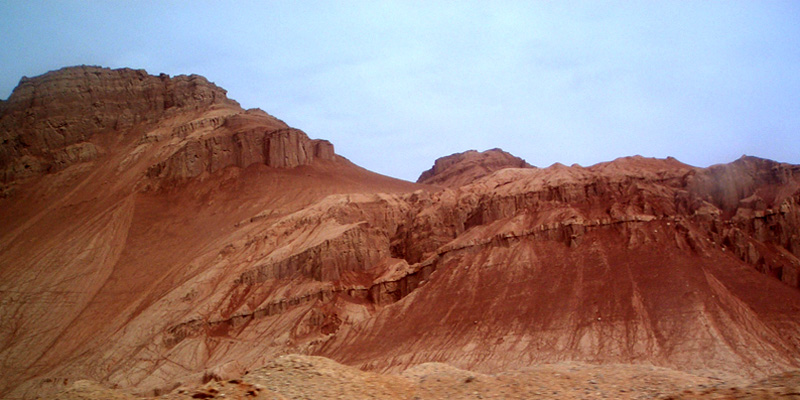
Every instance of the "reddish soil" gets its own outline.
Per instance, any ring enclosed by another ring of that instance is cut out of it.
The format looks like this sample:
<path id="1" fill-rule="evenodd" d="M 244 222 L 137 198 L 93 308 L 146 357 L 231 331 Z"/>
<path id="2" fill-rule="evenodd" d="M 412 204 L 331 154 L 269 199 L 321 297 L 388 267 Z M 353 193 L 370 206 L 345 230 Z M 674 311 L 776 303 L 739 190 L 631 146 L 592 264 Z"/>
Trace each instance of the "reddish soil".
<path id="1" fill-rule="evenodd" d="M 738 385 L 800 368 L 800 167 L 751 157 L 708 168 L 696 168 L 672 159 L 624 158 L 592 166 L 536 168 L 501 150 L 447 156 L 422 176 L 433 185 L 404 182 L 369 172 L 336 155 L 330 142 L 314 139 L 260 110 L 244 110 L 203 77 L 153 77 L 141 71 L 75 67 L 24 80 L 0 110 L 0 322 L 0 397 L 33 398 L 63 392 L 66 383 L 88 379 L 69 393 L 114 388 L 116 395 L 176 393 L 177 387 L 195 388 L 212 377 L 219 384 L 272 364 L 287 352 L 323 356 L 362 370 L 407 375 L 368 375 L 382 386 L 369 394 L 469 397 L 473 381 L 457 383 L 460 371 L 442 379 L 456 386 L 430 388 L 413 372 L 420 363 L 442 362 L 486 379 L 489 397 L 537 395 L 527 369 L 572 365 L 586 373 L 599 366 L 624 365 L 642 378 L 662 370 L 637 371 L 650 365 L 688 376 L 722 376 Z M 702 390 L 680 384 L 666 385 L 675 396 L 704 395 Z M 579 398 L 585 385 L 556 390 Z M 285 390 L 271 389 L 277 398 L 297 396 Z M 598 391 L 615 398 L 611 382 Z M 504 374 L 518 375 L 518 392 Z M 368 392 L 341 392 L 357 397 Z"/>

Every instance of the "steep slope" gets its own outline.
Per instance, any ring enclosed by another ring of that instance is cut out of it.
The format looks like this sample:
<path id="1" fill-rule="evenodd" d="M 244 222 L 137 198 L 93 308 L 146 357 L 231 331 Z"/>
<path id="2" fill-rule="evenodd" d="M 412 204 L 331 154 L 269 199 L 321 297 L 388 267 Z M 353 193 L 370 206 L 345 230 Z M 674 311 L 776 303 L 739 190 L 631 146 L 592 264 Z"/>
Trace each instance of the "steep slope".
<path id="1" fill-rule="evenodd" d="M 80 138 L 82 145 L 101 149 L 94 158 L 77 159 L 61 168 L 35 169 L 26 174 L 9 174 L 4 198 L 0 200 L 0 326 L 0 392 L 4 397 L 27 394 L 30 385 L 9 390 L 32 377 L 37 384 L 56 377 L 90 377 L 127 386 L 138 384 L 164 361 L 180 366 L 181 360 L 166 360 L 162 348 L 150 349 L 154 335 L 185 320 L 188 312 L 205 314 L 215 309 L 203 309 L 206 296 L 222 296 L 214 290 L 220 280 L 235 274 L 237 266 L 219 265 L 219 259 L 238 243 L 247 242 L 259 230 L 334 193 L 387 193 L 413 190 L 416 186 L 368 172 L 335 155 L 329 142 L 310 140 L 305 134 L 258 110 L 243 110 L 203 78 L 190 78 L 199 84 L 182 96 L 203 101 L 182 111 L 149 116 L 150 110 L 158 110 L 171 88 L 189 77 L 141 77 L 142 71 L 73 67 L 23 81 L 19 87 L 69 87 L 76 77 L 102 75 L 101 83 L 91 86 L 93 94 L 103 86 L 126 89 L 106 100 L 123 108 L 126 101 L 135 113 L 130 124 L 119 124 L 112 111 L 107 118 L 110 124 Z M 19 165 L 25 159 L 52 160 L 52 147 L 32 144 L 14 148 L 21 139 L 7 142 L 8 165 Z M 73 127 L 96 109 L 107 109 L 103 99 L 93 98 L 71 103 L 64 131 L 84 132 L 84 126 Z M 28 134 L 49 138 L 54 132 L 15 122 L 25 110 L 13 110 L 0 116 L 7 138 L 20 138 Z M 45 103 L 36 112 L 44 116 L 58 114 L 68 100 L 50 92 L 51 101 L 38 100 L 37 90 L 28 99 L 15 91 L 8 102 Z M 198 354 L 188 373 L 200 373 L 214 362 Z M 153 80 L 164 83 L 154 95 L 141 99 Z M 131 373 L 141 362 L 152 366 L 139 374 Z M 176 306 L 169 306 L 169 294 L 181 293 Z M 208 91 L 216 93 L 214 102 L 205 101 Z M 168 378 L 188 374 L 185 368 Z M 195 354 L 179 353 L 192 359 Z M 225 316 L 232 310 L 220 310 Z"/>
<path id="2" fill-rule="evenodd" d="M 541 170 L 499 150 L 450 156 L 424 180 L 438 186 L 408 183 L 371 173 L 336 155 L 330 142 L 314 139 L 260 110 L 243 110 L 217 87 L 200 77 L 153 77 L 141 71 L 75 67 L 24 80 L 2 109 L 4 189 L 0 204 L 0 370 L 0 397 L 30 397 L 63 389 L 63 382 L 86 378 L 139 393 L 159 392 L 217 377 L 236 377 L 284 353 L 317 354 L 370 370 L 398 371 L 423 362 L 440 361 L 486 373 L 552 361 L 575 360 L 597 363 L 648 363 L 691 371 L 713 369 L 754 377 L 800 367 L 800 292 L 797 288 L 800 250 L 800 167 L 749 157 L 703 170 L 669 159 L 624 158 L 586 168 L 557 165 Z M 61 150 L 77 145 L 98 151 L 57 164 Z M 96 113 L 101 115 L 96 129 L 82 125 Z M 38 117 L 27 119 L 27 103 Z"/>
<path id="3" fill-rule="evenodd" d="M 635 363 L 648 362 L 689 370 L 717 369 L 753 376 L 798 367 L 800 295 L 797 289 L 798 249 L 789 238 L 798 238 L 798 167 L 745 157 L 728 167 L 697 169 L 672 160 L 655 160 L 633 157 L 587 168 L 556 166 L 542 170 L 505 169 L 470 185 L 433 195 L 400 234 L 404 239 L 395 246 L 396 251 L 425 270 L 425 282 L 401 301 L 379 311 L 376 316 L 346 329 L 317 352 L 347 363 L 382 370 L 397 370 L 424 361 L 443 361 L 464 368 L 486 371 L 564 360 Z M 737 208 L 733 218 L 725 218 L 725 202 L 711 203 L 719 187 L 706 182 L 717 182 L 720 168 L 748 171 L 746 175 L 753 178 L 752 187 L 736 192 Z M 752 211 L 754 193 L 775 184 L 780 195 L 762 201 L 763 212 Z M 784 283 L 761 274 L 758 270 L 782 279 Z"/>

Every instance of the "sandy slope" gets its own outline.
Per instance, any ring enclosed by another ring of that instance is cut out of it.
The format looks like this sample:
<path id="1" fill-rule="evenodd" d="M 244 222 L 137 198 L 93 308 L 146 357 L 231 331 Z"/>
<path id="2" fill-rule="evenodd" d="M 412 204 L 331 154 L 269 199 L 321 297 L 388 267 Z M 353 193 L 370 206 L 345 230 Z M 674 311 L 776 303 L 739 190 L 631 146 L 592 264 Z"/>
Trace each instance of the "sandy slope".
<path id="1" fill-rule="evenodd" d="M 5 105 L 0 120 L 2 186 L 0 206 L 0 396 L 27 399 L 64 390 L 63 383 L 87 379 L 134 394 L 167 393 L 182 385 L 192 387 L 208 378 L 235 379 L 288 353 L 319 355 L 365 370 L 397 373 L 427 362 L 443 362 L 489 380 L 490 396 L 525 396 L 538 391 L 529 383 L 526 368 L 569 362 L 630 365 L 632 375 L 646 364 L 702 375 L 709 371 L 752 380 L 800 368 L 800 292 L 797 288 L 800 248 L 800 167 L 749 157 L 705 170 L 668 160 L 628 157 L 592 166 L 533 168 L 496 149 L 485 159 L 478 153 L 451 156 L 429 175 L 439 186 L 404 182 L 369 172 L 336 155 L 330 142 L 315 139 L 260 110 L 245 111 L 202 77 L 155 77 L 139 71 L 79 67 L 23 81 Z M 363 375 L 396 387 L 385 394 L 414 393 L 426 399 L 445 393 L 411 377 Z M 589 388 L 558 379 L 550 382 L 575 396 Z M 454 396 L 468 396 L 473 382 L 453 383 Z M 519 392 L 501 377 L 521 374 Z M 609 383 L 598 390 L 610 397 L 616 383 Z M 581 374 L 606 374 L 581 365 Z M 72 391 L 94 390 L 88 383 Z M 349 369 L 341 376 L 363 376 Z"/>

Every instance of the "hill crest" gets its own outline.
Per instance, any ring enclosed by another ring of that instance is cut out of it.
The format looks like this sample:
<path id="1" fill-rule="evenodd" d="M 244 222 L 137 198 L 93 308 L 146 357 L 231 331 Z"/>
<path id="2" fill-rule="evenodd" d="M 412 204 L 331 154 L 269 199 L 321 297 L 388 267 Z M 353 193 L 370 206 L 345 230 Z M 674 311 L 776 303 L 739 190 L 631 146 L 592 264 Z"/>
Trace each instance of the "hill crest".
<path id="1" fill-rule="evenodd" d="M 31 96 L 13 95 L 0 114 L 3 138 L 4 195 L 0 199 L 0 374 L 0 396 L 28 398 L 45 394 L 49 382 L 86 378 L 141 394 L 172 390 L 178 383 L 198 382 L 212 373 L 234 377 L 287 353 L 325 356 L 352 366 L 375 371 L 398 371 L 427 362 L 443 362 L 483 374 L 559 361 L 652 364 L 686 371 L 721 370 L 731 374 L 759 377 L 800 367 L 800 289 L 800 167 L 747 157 L 728 164 L 699 169 L 671 159 L 624 158 L 588 167 L 555 165 L 537 169 L 501 150 L 450 156 L 429 177 L 443 179 L 430 185 L 404 182 L 367 171 L 336 155 L 328 142 L 314 139 L 261 110 L 244 110 L 204 79 L 147 77 L 138 72 L 100 69 L 100 76 L 124 76 L 141 83 L 141 89 L 105 82 L 119 100 L 94 104 L 95 86 L 65 85 L 66 96 L 45 96 L 26 80 Z M 48 167 L 20 174 L 20 161 L 33 159 Z M 97 70 L 83 67 L 68 70 L 81 83 Z M 101 125 L 85 131 L 86 117 L 97 111 Z M 79 156 L 90 144 L 98 151 L 91 158 Z M 60 165 L 58 153 L 79 154 Z M 165 98 L 182 99 L 173 106 L 165 107 Z M 53 117 L 26 120 L 27 113 Z"/>
<path id="2" fill-rule="evenodd" d="M 454 154 L 437 159 L 432 168 L 422 173 L 416 183 L 432 184 L 454 188 L 472 182 L 503 168 L 534 168 L 524 160 L 500 149 L 496 148 L 480 152 L 473 150 Z"/>

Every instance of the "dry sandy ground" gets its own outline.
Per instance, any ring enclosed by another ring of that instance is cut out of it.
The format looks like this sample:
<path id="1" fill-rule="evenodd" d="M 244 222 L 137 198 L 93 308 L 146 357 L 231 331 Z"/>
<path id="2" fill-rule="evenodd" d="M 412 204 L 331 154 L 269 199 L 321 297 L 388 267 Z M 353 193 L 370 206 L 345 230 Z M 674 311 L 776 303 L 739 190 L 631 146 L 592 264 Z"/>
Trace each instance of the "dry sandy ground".
<path id="1" fill-rule="evenodd" d="M 643 365 L 593 365 L 578 363 L 551 364 L 493 375 L 480 374 L 457 369 L 444 364 L 430 363 L 416 366 L 399 375 L 366 372 L 339 364 L 326 358 L 295 355 L 286 355 L 278 358 L 259 369 L 251 371 L 239 379 L 218 381 L 213 380 L 199 387 L 178 387 L 170 393 L 148 399 L 172 400 L 185 399 L 440 399 L 800 399 L 800 370 L 778 375 L 752 384 L 733 377 L 721 377 L 706 373 L 701 376 L 673 370 Z M 133 399 L 137 397 L 122 392 L 110 390 L 90 381 L 79 381 L 68 385 L 56 398 L 68 400 L 111 399 Z"/>

